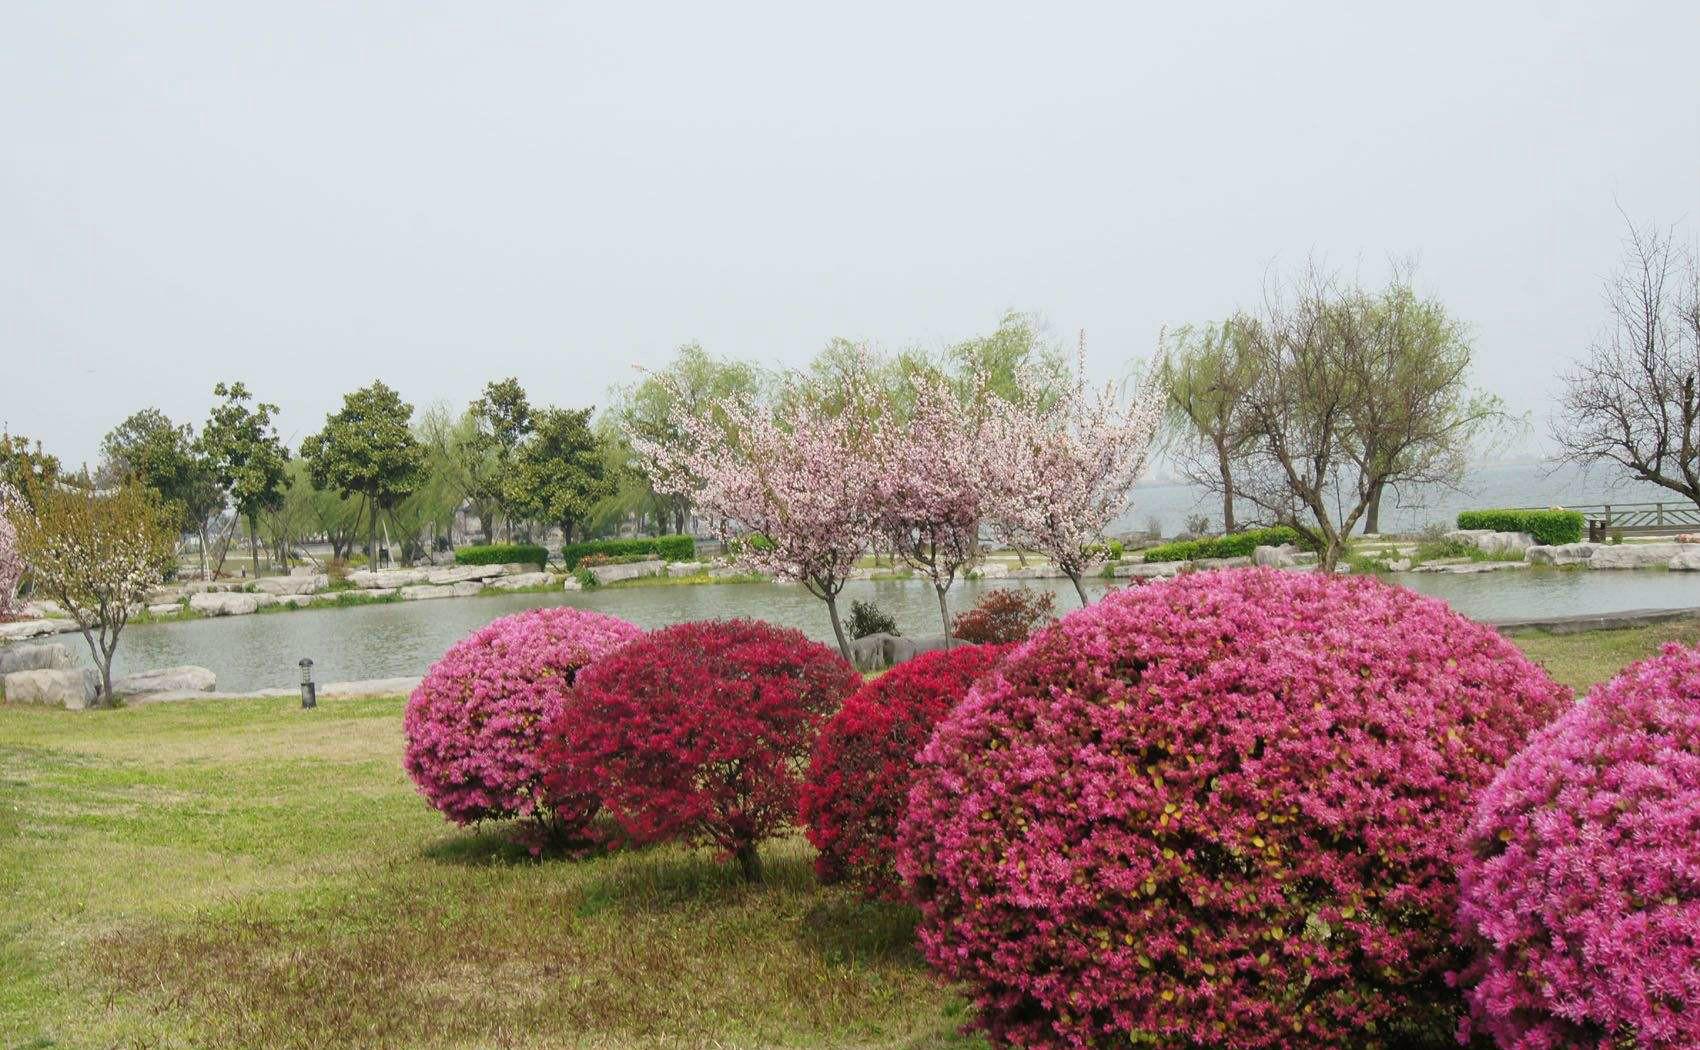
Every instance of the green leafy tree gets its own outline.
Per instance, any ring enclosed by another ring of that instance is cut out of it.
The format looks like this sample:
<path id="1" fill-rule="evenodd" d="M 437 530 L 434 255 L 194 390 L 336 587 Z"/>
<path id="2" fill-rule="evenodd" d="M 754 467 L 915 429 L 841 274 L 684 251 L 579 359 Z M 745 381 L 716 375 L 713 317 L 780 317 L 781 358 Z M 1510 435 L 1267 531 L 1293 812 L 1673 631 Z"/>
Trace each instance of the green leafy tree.
<path id="1" fill-rule="evenodd" d="M 1241 319 L 1225 323 L 1183 327 L 1171 336 L 1160 374 L 1170 405 L 1171 428 L 1179 439 L 1178 464 L 1188 477 L 1221 493 L 1223 531 L 1230 534 L 1237 529 L 1234 465 L 1253 438 L 1242 417 L 1245 393 L 1253 378 L 1252 361 L 1246 337 L 1251 327 Z"/>
<path id="2" fill-rule="evenodd" d="M 254 575 L 259 575 L 258 548 L 259 521 L 262 515 L 281 507 L 287 487 L 288 454 L 274 426 L 273 417 L 279 413 L 277 405 L 251 401 L 252 396 L 243 382 L 216 384 L 213 393 L 224 401 L 213 408 L 197 444 L 237 513 L 248 525 Z"/>
<path id="3" fill-rule="evenodd" d="M 514 510 L 507 497 L 508 483 L 515 451 L 532 431 L 534 423 L 533 409 L 523 388 L 515 376 L 486 384 L 483 395 L 471 403 L 469 410 L 471 432 L 461 437 L 460 460 L 466 475 L 465 494 L 479 515 L 485 543 L 493 542 L 495 520 L 498 515 L 511 519 Z"/>
<path id="4" fill-rule="evenodd" d="M 224 508 L 225 498 L 211 463 L 198 447 L 190 424 L 177 425 L 157 409 L 149 407 L 131 415 L 106 435 L 102 444 L 101 482 L 107 486 L 133 481 L 153 491 L 172 512 L 180 534 L 193 533 L 199 537 L 203 577 L 207 570 L 208 520 Z"/>
<path id="5" fill-rule="evenodd" d="M 588 518 L 596 504 L 614 492 L 614 484 L 607 471 L 603 447 L 590 425 L 592 409 L 545 408 L 535 412 L 533 434 L 516 450 L 505 498 L 518 514 L 535 521 L 559 526 L 566 541 L 573 540 L 575 529 Z"/>
<path id="6" fill-rule="evenodd" d="M 9 485 L 33 506 L 33 494 L 51 485 L 62 473 L 62 467 L 58 458 L 46 452 L 39 440 L 33 441 L 21 435 L 0 432 L 0 484 Z"/>
<path id="7" fill-rule="evenodd" d="M 315 488 L 337 490 L 345 500 L 360 495 L 366 504 L 368 561 L 374 568 L 378 564 L 377 531 L 379 513 L 389 513 L 423 481 L 425 453 L 411 431 L 412 406 L 402 401 L 397 392 L 379 380 L 344 397 L 343 409 L 327 416 L 325 428 L 304 440 L 300 449 Z"/>
<path id="8" fill-rule="evenodd" d="M 410 564 L 431 550 L 439 539 L 449 539 L 456 512 L 466 497 L 467 481 L 464 442 L 471 430 L 469 415 L 456 417 L 446 403 L 439 402 L 422 410 L 414 432 L 424 454 L 422 477 L 418 486 L 393 512 L 392 519 L 401 541 L 404 561 Z"/>
<path id="9" fill-rule="evenodd" d="M 1053 404 L 1068 390 L 1072 380 L 1068 356 L 1062 347 L 1045 339 L 1040 322 L 1032 314 L 1010 311 L 1004 315 L 995 332 L 954 344 L 947 349 L 945 356 L 960 392 L 965 396 L 981 388 L 1009 402 L 1036 395 L 1042 404 Z"/>

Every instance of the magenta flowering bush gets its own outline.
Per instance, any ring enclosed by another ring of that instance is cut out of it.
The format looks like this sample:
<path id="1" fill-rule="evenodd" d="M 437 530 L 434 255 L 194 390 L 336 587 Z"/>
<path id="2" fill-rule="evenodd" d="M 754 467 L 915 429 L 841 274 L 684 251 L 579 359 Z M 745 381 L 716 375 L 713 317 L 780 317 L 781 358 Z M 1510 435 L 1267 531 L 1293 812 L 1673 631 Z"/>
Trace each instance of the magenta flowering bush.
<path id="1" fill-rule="evenodd" d="M 1657 656 L 1628 668 L 1531 740 L 1484 793 L 1468 829 L 1466 858 L 1460 867 L 1459 923 L 1480 954 L 1463 976 L 1474 1023 L 1504 1050 L 1635 1047 L 1641 1050 L 1680 1050 L 1700 1046 L 1700 652 L 1671 644 Z"/>
<path id="2" fill-rule="evenodd" d="M 1239 569 L 1198 574 L 1113 594 L 1036 635 L 981 681 L 939 725 L 925 750 L 899 833 L 898 867 L 921 910 L 920 947 L 934 967 L 967 985 L 978 1007 L 977 1023 L 998 1045 L 1215 1047 L 1376 1046 L 1452 1035 L 1460 1005 L 1443 977 L 1460 959 L 1451 931 L 1457 890 L 1452 865 L 1474 794 L 1570 697 L 1506 640 L 1431 599 L 1369 579 Z"/>
<path id="3" fill-rule="evenodd" d="M 405 768 L 427 800 L 451 820 L 463 825 L 489 819 L 528 817 L 568 832 L 586 825 L 599 807 L 593 797 L 551 796 L 544 790 L 541 752 L 545 727 L 561 715 L 577 672 L 643 633 L 632 624 L 605 614 L 561 607 L 537 609 L 498 619 L 454 645 L 431 669 L 409 699 L 405 717 Z"/>

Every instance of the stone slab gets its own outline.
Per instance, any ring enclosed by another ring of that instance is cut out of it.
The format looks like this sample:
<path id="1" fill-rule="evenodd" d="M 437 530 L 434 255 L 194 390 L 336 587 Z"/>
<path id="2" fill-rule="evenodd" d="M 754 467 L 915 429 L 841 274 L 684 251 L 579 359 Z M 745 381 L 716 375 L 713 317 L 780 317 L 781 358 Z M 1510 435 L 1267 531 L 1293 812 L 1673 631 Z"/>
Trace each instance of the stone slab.
<path id="1" fill-rule="evenodd" d="M 1 680 L 7 702 L 42 704 L 78 710 L 93 706 L 99 695 L 99 678 L 92 669 L 67 668 L 19 671 L 8 674 Z"/>
<path id="2" fill-rule="evenodd" d="M 73 662 L 71 652 L 66 646 L 56 643 L 40 644 L 17 644 L 0 647 L 0 675 L 33 670 L 57 670 L 71 667 Z"/>
<path id="3" fill-rule="evenodd" d="M 114 680 L 112 690 L 114 695 L 121 697 L 150 693 L 177 692 L 210 692 L 216 688 L 217 681 L 215 673 L 207 668 L 190 665 L 184 665 L 133 673 Z"/>

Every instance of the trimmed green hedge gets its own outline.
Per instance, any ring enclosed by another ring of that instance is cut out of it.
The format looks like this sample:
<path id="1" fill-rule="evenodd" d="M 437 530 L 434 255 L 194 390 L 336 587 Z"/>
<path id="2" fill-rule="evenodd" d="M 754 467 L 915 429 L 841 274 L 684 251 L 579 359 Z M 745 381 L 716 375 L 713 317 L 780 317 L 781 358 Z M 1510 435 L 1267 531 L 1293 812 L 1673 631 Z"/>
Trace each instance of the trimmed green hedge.
<path id="1" fill-rule="evenodd" d="M 568 569 L 576 568 L 581 559 L 590 555 L 601 555 L 610 557 L 655 556 L 667 561 L 686 561 L 695 557 L 695 542 L 693 537 L 685 535 L 607 539 L 568 544 L 562 548 L 562 555 Z"/>
<path id="2" fill-rule="evenodd" d="M 547 565 L 547 550 L 543 546 L 519 544 L 497 544 L 460 547 L 455 552 L 455 562 L 459 565 L 481 565 L 526 563 L 535 564 L 541 569 Z"/>
<path id="3" fill-rule="evenodd" d="M 1218 538 L 1171 542 L 1146 550 L 1143 557 L 1146 562 L 1169 562 L 1249 556 L 1257 546 L 1278 546 L 1284 544 L 1305 545 L 1297 531 L 1285 526 L 1247 530 Z"/>
<path id="4" fill-rule="evenodd" d="M 1459 512 L 1456 520 L 1458 529 L 1486 529 L 1504 532 L 1525 532 L 1531 534 L 1541 545 L 1555 545 L 1579 542 L 1583 535 L 1584 518 L 1580 512 L 1565 510 L 1537 510 L 1491 509 Z"/>

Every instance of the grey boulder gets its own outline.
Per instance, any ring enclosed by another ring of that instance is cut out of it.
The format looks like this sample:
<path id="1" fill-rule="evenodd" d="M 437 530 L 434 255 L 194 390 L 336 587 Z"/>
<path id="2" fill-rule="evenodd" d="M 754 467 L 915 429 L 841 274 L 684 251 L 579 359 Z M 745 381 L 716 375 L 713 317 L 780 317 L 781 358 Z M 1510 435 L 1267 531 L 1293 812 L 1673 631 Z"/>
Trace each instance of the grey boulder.
<path id="1" fill-rule="evenodd" d="M 99 696 L 99 678 L 92 669 L 67 668 L 18 671 L 5 675 L 2 680 L 7 702 L 53 705 L 78 710 L 92 706 Z"/>
<path id="2" fill-rule="evenodd" d="M 243 593 L 198 593 L 190 596 L 189 606 L 193 610 L 212 617 L 253 614 L 261 605 L 258 595 Z"/>
<path id="3" fill-rule="evenodd" d="M 269 577 L 256 580 L 253 585 L 257 591 L 276 596 L 309 594 L 324 590 L 329 586 L 328 576 L 321 574 L 313 575 L 292 575 L 284 577 Z"/>
<path id="4" fill-rule="evenodd" d="M 217 682 L 215 673 L 204 667 L 185 665 L 133 673 L 114 680 L 112 690 L 115 696 L 131 696 L 153 693 L 188 692 L 210 692 L 216 688 Z"/>
<path id="5" fill-rule="evenodd" d="M 23 671 L 65 669 L 72 665 L 71 653 L 64 645 L 53 643 L 0 647 L 0 675 Z"/>

